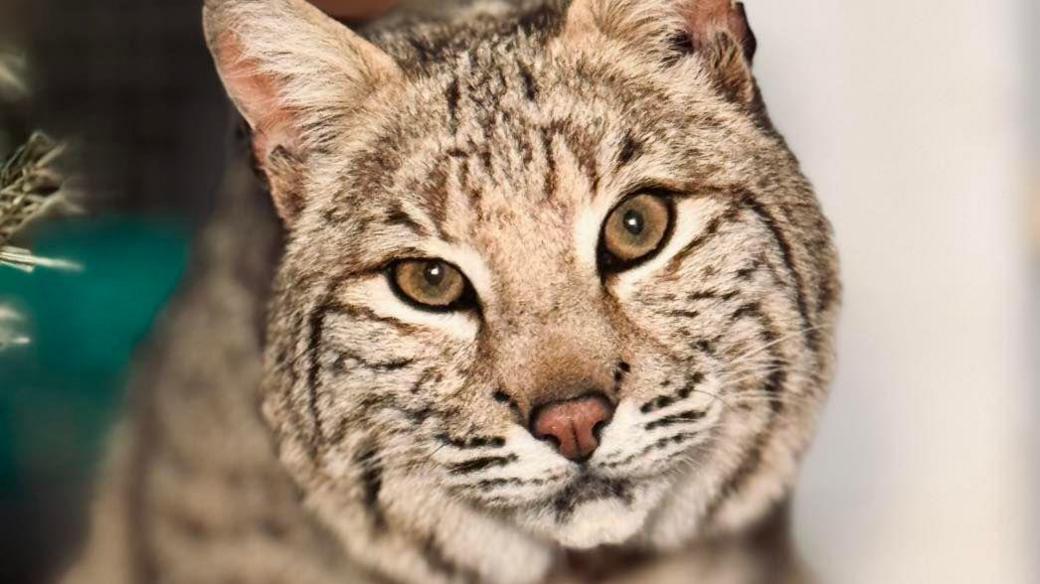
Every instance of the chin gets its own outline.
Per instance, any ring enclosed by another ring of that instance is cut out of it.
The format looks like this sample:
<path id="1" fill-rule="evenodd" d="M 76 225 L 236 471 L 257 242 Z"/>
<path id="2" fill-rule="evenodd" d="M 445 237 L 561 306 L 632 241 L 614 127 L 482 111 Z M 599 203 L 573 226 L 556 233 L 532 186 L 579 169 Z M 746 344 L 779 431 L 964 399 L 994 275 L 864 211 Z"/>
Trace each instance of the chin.
<path id="1" fill-rule="evenodd" d="M 540 537 L 554 542 L 567 549 L 585 550 L 603 546 L 622 545 L 639 535 L 645 526 L 650 515 L 663 498 L 665 488 L 631 484 L 623 481 L 594 480 L 579 481 L 542 505 L 526 508 L 516 514 L 515 519 L 520 527 Z"/>

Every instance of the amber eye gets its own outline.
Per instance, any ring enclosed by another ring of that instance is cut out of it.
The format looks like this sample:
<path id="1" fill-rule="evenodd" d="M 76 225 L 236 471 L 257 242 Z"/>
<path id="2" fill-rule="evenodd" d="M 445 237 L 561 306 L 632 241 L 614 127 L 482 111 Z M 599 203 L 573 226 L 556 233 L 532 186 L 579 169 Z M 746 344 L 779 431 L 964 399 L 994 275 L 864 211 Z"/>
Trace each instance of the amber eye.
<path id="1" fill-rule="evenodd" d="M 466 279 L 457 268 L 440 260 L 408 260 L 396 263 L 391 269 L 391 279 L 397 290 L 408 300 L 425 307 L 443 310 L 455 309 L 465 298 L 469 287 Z"/>
<path id="2" fill-rule="evenodd" d="M 605 270 L 616 271 L 626 269 L 651 257 L 662 248 L 671 230 L 673 221 L 673 209 L 669 199 L 665 197 L 651 194 L 641 194 L 629 198 L 616 207 L 606 221 L 601 246 L 601 262 Z"/>

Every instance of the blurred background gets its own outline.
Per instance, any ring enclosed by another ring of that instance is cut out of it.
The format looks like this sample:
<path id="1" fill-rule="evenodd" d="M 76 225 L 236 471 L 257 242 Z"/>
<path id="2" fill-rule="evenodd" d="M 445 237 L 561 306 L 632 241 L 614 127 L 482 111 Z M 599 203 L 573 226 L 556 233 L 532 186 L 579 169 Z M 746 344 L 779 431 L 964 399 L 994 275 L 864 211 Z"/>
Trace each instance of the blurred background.
<path id="1" fill-rule="evenodd" d="M 1033 0 L 875 0 L 861 2 L 745 0 L 761 46 L 756 68 L 774 119 L 801 158 L 834 224 L 843 258 L 846 298 L 840 336 L 840 371 L 797 497 L 796 520 L 802 546 L 825 582 L 994 582 L 1027 584 L 1040 581 L 1040 337 L 1040 39 L 1040 4 Z M 27 235 L 37 253 L 82 262 L 85 274 L 41 272 L 31 275 L 0 267 L 0 298 L 27 316 L 21 325 L 34 343 L 0 352 L 0 582 L 43 582 L 80 533 L 85 490 L 122 397 L 128 361 L 185 272 L 193 235 L 210 211 L 223 164 L 230 115 L 202 43 L 198 0 L 0 0 L 0 52 L 24 57 L 30 93 L 0 94 L 0 160 L 35 127 L 75 143 L 68 160 L 91 210 L 87 216 L 47 223 Z"/>

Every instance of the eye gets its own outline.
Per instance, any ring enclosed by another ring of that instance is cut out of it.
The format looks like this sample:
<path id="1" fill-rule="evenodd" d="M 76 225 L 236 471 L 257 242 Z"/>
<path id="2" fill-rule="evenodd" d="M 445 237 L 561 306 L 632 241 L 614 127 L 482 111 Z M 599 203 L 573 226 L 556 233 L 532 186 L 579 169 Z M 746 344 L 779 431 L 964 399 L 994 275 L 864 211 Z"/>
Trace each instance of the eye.
<path id="1" fill-rule="evenodd" d="M 607 272 L 619 272 L 630 268 L 651 258 L 663 248 L 672 230 L 674 213 L 670 197 L 644 193 L 629 197 L 613 210 L 605 223 L 600 248 L 600 257 L 601 269 Z"/>
<path id="2" fill-rule="evenodd" d="M 466 304 L 470 296 L 470 286 L 464 275 L 455 267 L 441 260 L 432 259 L 430 260 L 407 260 L 398 262 L 391 267 L 390 278 L 394 288 L 406 300 L 425 308 L 441 310 L 453 310 L 461 308 Z"/>

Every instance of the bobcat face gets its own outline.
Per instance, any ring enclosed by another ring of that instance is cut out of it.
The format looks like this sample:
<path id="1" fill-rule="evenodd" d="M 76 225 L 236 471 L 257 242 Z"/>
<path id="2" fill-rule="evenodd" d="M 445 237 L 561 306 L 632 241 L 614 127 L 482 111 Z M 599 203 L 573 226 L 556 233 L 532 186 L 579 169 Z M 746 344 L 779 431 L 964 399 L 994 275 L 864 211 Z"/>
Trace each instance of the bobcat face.
<path id="1" fill-rule="evenodd" d="M 504 28 L 428 29 L 406 40 L 377 37 L 381 51 L 296 1 L 230 2 L 210 15 L 210 38 L 230 92 L 257 132 L 257 150 L 291 235 L 272 306 L 265 407 L 285 460 L 308 494 L 376 532 L 429 530 L 422 516 L 440 506 L 572 548 L 640 541 L 674 546 L 697 532 L 750 522 L 784 495 L 811 432 L 830 369 L 830 330 L 837 291 L 829 230 L 796 163 L 768 124 L 748 69 L 753 46 L 741 14 L 702 7 L 729 2 L 639 2 L 597 0 L 577 1 L 566 14 L 550 5 L 522 14 Z M 295 57 L 268 54 L 261 40 L 278 28 L 282 44 L 295 47 L 293 32 L 247 9 L 261 3 L 310 33 L 298 35 L 301 48 L 322 38 L 339 51 L 334 59 L 312 47 Z"/>

